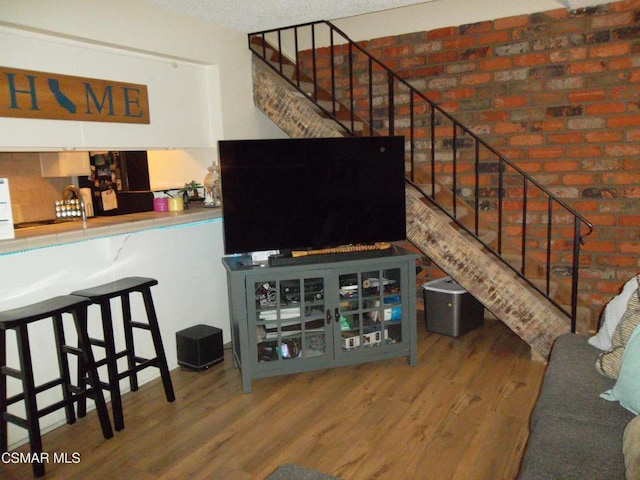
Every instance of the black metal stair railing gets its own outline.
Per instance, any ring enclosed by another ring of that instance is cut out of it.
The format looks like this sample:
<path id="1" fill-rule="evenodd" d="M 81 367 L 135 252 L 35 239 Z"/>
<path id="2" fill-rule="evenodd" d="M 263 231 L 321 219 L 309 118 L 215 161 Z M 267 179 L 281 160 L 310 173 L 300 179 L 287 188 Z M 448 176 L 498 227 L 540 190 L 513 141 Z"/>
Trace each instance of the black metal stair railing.
<path id="1" fill-rule="evenodd" d="M 404 135 L 406 140 L 407 181 L 422 193 L 425 199 L 443 212 L 462 229 L 472 236 L 570 318 L 572 332 L 576 330 L 580 252 L 584 237 L 593 231 L 591 223 L 523 170 L 482 139 L 473 129 L 462 124 L 440 106 L 330 23 L 322 21 L 248 34 L 250 51 L 316 104 L 318 109 L 338 123 L 347 135 Z M 568 298 L 558 302 L 551 294 L 551 277 L 569 280 Z M 486 231 L 494 232 L 494 240 L 487 242 L 481 236 Z M 474 213 L 470 219 L 468 209 Z"/>

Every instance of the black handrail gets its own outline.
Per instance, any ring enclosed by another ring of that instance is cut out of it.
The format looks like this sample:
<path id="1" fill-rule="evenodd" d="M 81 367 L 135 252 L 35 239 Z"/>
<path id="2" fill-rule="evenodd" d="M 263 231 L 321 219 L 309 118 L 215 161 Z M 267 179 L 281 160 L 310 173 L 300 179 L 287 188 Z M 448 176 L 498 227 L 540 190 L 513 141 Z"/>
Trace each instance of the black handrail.
<path id="1" fill-rule="evenodd" d="M 357 135 L 356 124 L 361 120 L 355 115 L 356 83 L 354 57 L 361 54 L 366 61 L 367 91 L 363 96 L 367 104 L 368 127 L 361 134 L 377 135 L 382 134 L 393 135 L 397 132 L 396 108 L 400 89 L 408 98 L 409 110 L 408 141 L 409 183 L 480 243 L 570 318 L 572 333 L 576 330 L 580 249 L 584 238 L 593 231 L 592 224 L 577 212 L 442 108 L 347 36 L 330 22 L 320 21 L 248 34 L 249 49 L 292 85 L 312 100 L 327 116 L 332 118 L 350 135 Z M 554 226 L 572 224 L 570 312 L 549 296 L 550 290 L 553 253 L 552 249 Z M 490 176 L 481 172 L 481 166 L 491 162 L 480 162 L 483 154 L 487 158 L 493 158 L 497 171 L 497 194 L 496 217 L 488 223 L 495 224 L 497 232 L 496 249 L 479 238 L 481 222 L 481 180 Z M 503 250 L 506 225 L 508 194 L 518 188 L 509 188 L 521 184 L 520 212 L 520 265 L 516 268 L 505 259 Z M 464 188 L 460 181 L 459 160 L 465 137 L 474 142 L 473 167 L 473 227 L 469 228 L 459 217 L 460 204 L 459 192 Z M 527 277 L 528 244 L 533 238 L 540 242 L 540 234 L 535 237 L 529 235 L 529 228 L 535 229 L 542 222 L 547 234 L 542 236 L 546 247 L 544 254 L 545 286 L 541 289 Z M 437 132 L 446 121 L 451 127 L 451 153 L 452 167 L 450 175 L 437 171 Z M 339 70 L 336 66 L 336 52 L 346 48 L 348 61 L 345 85 L 347 120 L 337 115 L 344 103 L 338 99 L 337 91 Z M 418 184 L 418 155 L 424 142 L 428 142 L 429 192 Z M 329 89 L 325 89 L 319 80 L 318 53 L 321 48 L 329 49 L 330 66 Z M 441 184 L 447 185 L 451 191 L 452 211 L 448 210 L 436 200 L 437 187 Z M 530 215 L 529 199 L 545 199 L 547 217 Z M 293 52 L 287 52 L 283 45 L 283 35 L 293 31 Z M 385 78 L 386 86 L 376 91 L 374 83 L 375 71 L 381 71 Z M 376 118 L 375 100 L 385 98 L 387 115 L 381 114 Z M 425 125 L 415 124 L 418 106 L 426 106 Z M 319 100 L 321 90 L 330 93 L 331 109 L 325 108 Z M 328 28 L 325 47 L 318 47 L 319 27 Z M 300 33 L 309 30 L 308 48 L 300 48 Z M 310 58 L 312 72 L 308 75 L 301 66 L 304 57 Z M 305 92 L 302 86 L 301 78 L 312 83 L 313 92 Z M 430 134 L 421 142 L 419 133 L 421 128 L 427 128 Z M 284 72 L 285 64 L 295 69 L 291 79 Z M 342 38 L 342 43 L 336 45 L 335 36 Z M 275 34 L 275 42 L 270 38 Z"/>

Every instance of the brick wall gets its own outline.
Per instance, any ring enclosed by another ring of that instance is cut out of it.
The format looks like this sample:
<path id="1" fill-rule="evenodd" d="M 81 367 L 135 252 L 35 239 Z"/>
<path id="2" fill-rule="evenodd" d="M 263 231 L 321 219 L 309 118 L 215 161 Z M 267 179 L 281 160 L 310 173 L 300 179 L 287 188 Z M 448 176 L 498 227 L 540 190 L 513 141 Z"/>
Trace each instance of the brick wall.
<path id="1" fill-rule="evenodd" d="M 581 291 L 598 310 L 616 293 L 624 282 L 640 270 L 640 0 L 630 0 L 572 11 L 561 9 L 391 37 L 379 38 L 360 43 L 364 48 L 437 103 L 587 218 L 596 228 L 582 249 Z M 328 57 L 319 56 L 319 78 L 329 83 Z M 346 66 L 346 56 L 337 55 L 335 62 Z M 384 92 L 384 80 L 378 80 L 378 90 Z M 355 96 L 361 90 L 356 83 Z M 363 108 L 359 113 L 368 117 Z"/>

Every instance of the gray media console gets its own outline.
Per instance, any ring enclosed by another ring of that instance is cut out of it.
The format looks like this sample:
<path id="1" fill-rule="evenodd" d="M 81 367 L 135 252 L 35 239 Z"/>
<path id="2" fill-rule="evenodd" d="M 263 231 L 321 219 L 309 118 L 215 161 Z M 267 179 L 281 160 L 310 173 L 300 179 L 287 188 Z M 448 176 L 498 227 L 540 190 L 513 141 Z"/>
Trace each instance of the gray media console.
<path id="1" fill-rule="evenodd" d="M 247 265 L 244 257 L 224 257 L 223 262 L 227 272 L 234 365 L 241 369 L 243 392 L 250 392 L 252 379 L 369 362 L 406 355 L 409 365 L 415 365 L 417 360 L 415 263 L 417 255 L 393 245 L 388 255 L 369 257 L 365 254 L 355 254 L 340 261 L 324 261 L 320 255 L 316 262 L 285 266 Z"/>

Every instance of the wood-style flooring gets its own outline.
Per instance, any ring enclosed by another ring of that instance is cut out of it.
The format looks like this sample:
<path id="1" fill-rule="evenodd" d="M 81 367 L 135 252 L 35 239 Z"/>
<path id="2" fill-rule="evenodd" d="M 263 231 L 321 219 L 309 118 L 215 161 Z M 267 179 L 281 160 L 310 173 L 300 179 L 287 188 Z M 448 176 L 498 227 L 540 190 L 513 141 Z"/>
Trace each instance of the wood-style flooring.
<path id="1" fill-rule="evenodd" d="M 528 422 L 545 366 L 531 360 L 529 347 L 499 321 L 487 319 L 484 326 L 456 339 L 426 332 L 420 311 L 418 315 L 418 365 L 411 368 L 403 358 L 350 367 L 256 380 L 251 394 L 242 394 L 239 371 L 233 367 L 229 349 L 223 363 L 200 373 L 177 369 L 172 374 L 177 401 L 167 404 L 160 381 L 155 380 L 124 396 L 125 429 L 104 441 L 94 411 L 73 425 L 64 425 L 43 436 L 45 452 L 66 453 L 71 463 L 48 463 L 45 479 L 209 479 L 240 480 L 263 479 L 280 464 L 293 462 L 345 479 L 438 480 L 515 479 L 528 435 Z M 31 465 L 0 463 L 0 479 L 31 479 Z"/>

